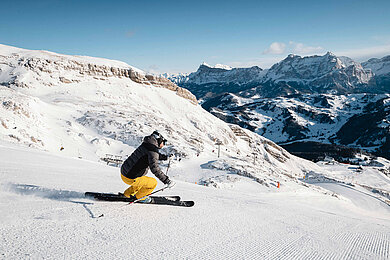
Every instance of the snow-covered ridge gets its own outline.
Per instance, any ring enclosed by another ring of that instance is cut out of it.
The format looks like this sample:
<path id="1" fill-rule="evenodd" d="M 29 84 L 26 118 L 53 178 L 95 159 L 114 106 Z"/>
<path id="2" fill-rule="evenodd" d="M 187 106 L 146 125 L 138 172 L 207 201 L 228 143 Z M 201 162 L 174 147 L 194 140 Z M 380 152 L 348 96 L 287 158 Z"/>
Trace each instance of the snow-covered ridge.
<path id="1" fill-rule="evenodd" d="M 196 84 L 200 85 L 204 84 L 223 83 L 246 84 L 262 77 L 262 69 L 256 66 L 249 68 L 233 68 L 229 66 L 220 64 L 216 64 L 215 66 L 208 65 L 207 63 L 202 63 L 199 67 L 197 71 L 189 74 L 169 75 L 162 75 L 173 81 L 178 83 L 179 85 L 184 84 Z M 179 77 L 180 79 L 179 81 L 175 80 Z"/>
<path id="2" fill-rule="evenodd" d="M 101 81 L 111 77 L 123 77 L 128 78 L 135 82 L 143 84 L 157 86 L 169 89 L 176 92 L 180 96 L 184 97 L 196 104 L 196 98 L 187 90 L 179 87 L 165 78 L 149 75 L 142 71 L 123 62 L 115 61 L 99 58 L 80 56 L 63 55 L 45 51 L 33 51 L 0 45 L 0 68 L 2 71 L 0 78 L 0 85 L 7 85 L 5 86 L 15 85 L 21 87 L 28 87 L 33 82 L 33 78 L 28 78 L 29 70 L 38 73 L 46 73 L 50 75 L 50 80 L 45 80 L 40 83 L 50 86 L 58 84 L 58 80 L 63 83 L 69 83 L 80 82 L 82 77 L 86 75 L 94 77 L 99 77 Z M 63 71 L 73 72 L 64 76 Z"/>
<path id="3" fill-rule="evenodd" d="M 43 50 L 29 50 L 6 45 L 0 44 L 0 56 L 17 56 L 26 58 L 47 59 L 53 62 L 58 61 L 67 60 L 71 60 L 80 63 L 90 63 L 99 66 L 115 67 L 121 69 L 131 69 L 139 73 L 146 74 L 141 70 L 129 65 L 126 63 L 121 61 L 111 60 L 103 58 L 99 58 L 86 56 L 72 55 L 65 55 Z"/>
<path id="4" fill-rule="evenodd" d="M 374 74 L 379 75 L 389 74 L 390 72 L 390 55 L 380 59 L 376 58 L 369 59 L 368 61 L 362 63 L 362 66 L 365 68 L 371 69 Z"/>
<path id="5" fill-rule="evenodd" d="M 230 70 L 234 68 L 232 67 L 227 65 L 221 64 L 217 64 L 214 66 L 212 66 L 208 64 L 205 62 L 204 61 L 201 65 L 211 68 L 220 69 L 226 70 Z"/>

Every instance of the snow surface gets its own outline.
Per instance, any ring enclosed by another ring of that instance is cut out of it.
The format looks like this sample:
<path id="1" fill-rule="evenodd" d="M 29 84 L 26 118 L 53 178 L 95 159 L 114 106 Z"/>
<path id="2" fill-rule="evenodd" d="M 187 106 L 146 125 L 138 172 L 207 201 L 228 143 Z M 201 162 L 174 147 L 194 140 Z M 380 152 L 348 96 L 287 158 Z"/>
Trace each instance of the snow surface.
<path id="1" fill-rule="evenodd" d="M 61 258 L 74 259 L 232 259 L 390 259 L 390 207 L 355 188 L 329 182 L 320 185 L 338 193 L 339 197 L 327 195 L 304 187 L 291 191 L 283 191 L 283 184 L 278 192 L 262 191 L 259 184 L 242 177 L 236 181 L 241 184 L 235 188 L 216 189 L 181 181 L 172 189 L 160 195 L 179 195 L 185 200 L 195 200 L 195 206 L 191 208 L 181 208 L 168 206 L 102 202 L 87 199 L 82 195 L 86 191 L 111 192 L 123 191 L 127 186 L 119 178 L 119 168 L 80 159 L 54 155 L 47 152 L 1 143 L 0 148 L 1 167 L 0 178 L 0 221 L 1 240 L 0 254 L 3 259 L 57 259 Z M 171 169 L 173 174 L 187 167 L 194 168 L 191 161 Z M 104 217 L 98 218 L 103 213 Z"/>

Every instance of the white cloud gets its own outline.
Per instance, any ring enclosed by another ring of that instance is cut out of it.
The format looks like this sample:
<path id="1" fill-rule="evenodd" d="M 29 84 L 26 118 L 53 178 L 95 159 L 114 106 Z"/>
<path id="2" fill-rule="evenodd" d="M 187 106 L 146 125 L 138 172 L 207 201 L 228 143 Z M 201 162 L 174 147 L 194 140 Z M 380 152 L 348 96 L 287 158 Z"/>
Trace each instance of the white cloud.
<path id="1" fill-rule="evenodd" d="M 385 56 L 390 55 L 390 44 L 386 45 L 376 46 L 371 47 L 356 49 L 343 50 L 339 51 L 334 51 L 335 54 L 339 56 L 346 56 L 357 60 L 358 61 L 364 61 L 365 59 L 372 58 L 381 58 Z"/>
<path id="2" fill-rule="evenodd" d="M 323 51 L 323 48 L 320 46 L 309 46 L 302 44 L 304 43 L 299 43 L 291 41 L 289 43 L 289 48 L 290 48 L 292 53 L 297 54 L 304 54 L 302 55 L 309 54 L 315 54 Z"/>
<path id="3" fill-rule="evenodd" d="M 302 55 L 314 54 L 318 54 L 318 53 L 323 51 L 323 48 L 320 46 L 309 46 L 302 43 L 291 41 L 287 44 L 286 44 L 282 42 L 275 42 L 270 45 L 270 47 L 265 50 L 264 50 L 262 54 L 270 54 L 277 55 L 290 53 Z"/>
<path id="4" fill-rule="evenodd" d="M 149 66 L 148 67 L 146 71 L 148 73 L 156 75 L 162 74 L 158 65 L 154 64 L 153 64 Z"/>
<path id="5" fill-rule="evenodd" d="M 285 52 L 286 44 L 278 42 L 273 42 L 268 49 L 264 50 L 263 53 L 264 54 L 283 54 Z"/>

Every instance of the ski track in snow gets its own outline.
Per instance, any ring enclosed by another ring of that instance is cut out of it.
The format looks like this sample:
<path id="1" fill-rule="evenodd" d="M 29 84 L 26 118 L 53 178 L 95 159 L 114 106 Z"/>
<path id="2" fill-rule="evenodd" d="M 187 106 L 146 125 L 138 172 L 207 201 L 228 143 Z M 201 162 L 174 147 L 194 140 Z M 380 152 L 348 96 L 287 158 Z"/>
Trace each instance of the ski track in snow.
<path id="1" fill-rule="evenodd" d="M 43 258 L 56 259 L 60 258 L 73 259 L 248 259 L 390 259 L 390 210 L 385 208 L 372 208 L 366 210 L 347 199 L 339 199 L 309 190 L 290 192 L 248 192 L 231 189 L 216 189 L 179 181 L 175 188 L 162 194 L 169 195 L 180 195 L 184 200 L 195 199 L 195 206 L 191 208 L 181 208 L 157 205 L 130 205 L 126 203 L 100 202 L 84 198 L 83 193 L 87 191 L 117 192 L 127 187 L 120 181 L 118 168 L 82 160 L 56 156 L 29 149 L 0 146 L 1 164 L 0 208 L 1 212 L 0 237 L 0 259 L 34 259 Z M 350 190 L 338 185 L 338 192 L 354 197 Z M 254 183 L 248 179 L 248 188 Z M 43 159 L 45 164 L 36 163 Z"/>

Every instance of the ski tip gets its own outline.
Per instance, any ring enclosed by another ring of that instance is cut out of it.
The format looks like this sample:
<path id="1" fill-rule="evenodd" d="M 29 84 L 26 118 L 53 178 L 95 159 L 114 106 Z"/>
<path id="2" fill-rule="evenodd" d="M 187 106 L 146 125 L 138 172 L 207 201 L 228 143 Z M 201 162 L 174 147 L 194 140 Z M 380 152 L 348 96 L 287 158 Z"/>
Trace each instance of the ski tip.
<path id="1" fill-rule="evenodd" d="M 186 201 L 186 205 L 187 207 L 191 207 L 194 206 L 195 202 L 194 204 L 194 201 Z"/>

